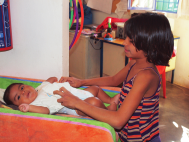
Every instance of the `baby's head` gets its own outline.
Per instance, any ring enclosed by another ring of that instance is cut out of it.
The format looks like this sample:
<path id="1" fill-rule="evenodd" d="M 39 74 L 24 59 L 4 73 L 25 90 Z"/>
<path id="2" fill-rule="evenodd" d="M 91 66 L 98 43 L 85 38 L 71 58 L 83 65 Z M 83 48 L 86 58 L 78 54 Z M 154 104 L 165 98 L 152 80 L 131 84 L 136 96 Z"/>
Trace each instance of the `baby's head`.
<path id="1" fill-rule="evenodd" d="M 152 13 L 141 13 L 133 16 L 127 21 L 126 21 L 124 29 L 126 36 L 128 36 L 131 40 L 132 44 L 136 47 L 137 50 L 141 50 L 144 51 L 146 57 L 148 62 L 153 63 L 156 65 L 163 65 L 168 66 L 169 59 L 171 58 L 173 52 L 174 44 L 174 40 L 173 36 L 168 19 L 163 15 L 162 14 Z"/>
<path id="2" fill-rule="evenodd" d="M 9 105 L 13 105 L 11 104 L 18 106 L 21 104 L 26 103 L 24 104 L 29 104 L 35 100 L 38 94 L 38 92 L 31 86 L 20 83 L 14 83 L 10 85 L 9 85 L 5 91 L 3 98 L 6 104 Z"/>

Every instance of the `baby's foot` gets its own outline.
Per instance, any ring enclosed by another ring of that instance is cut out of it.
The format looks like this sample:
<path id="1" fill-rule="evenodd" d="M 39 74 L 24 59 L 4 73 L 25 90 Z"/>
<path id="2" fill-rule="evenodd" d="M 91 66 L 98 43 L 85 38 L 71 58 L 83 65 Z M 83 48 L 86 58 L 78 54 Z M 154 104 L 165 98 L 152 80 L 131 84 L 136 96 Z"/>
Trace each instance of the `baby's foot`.
<path id="1" fill-rule="evenodd" d="M 116 106 L 118 104 L 120 96 L 120 94 L 115 95 L 112 99 L 111 97 L 111 101 L 110 104 L 114 102 L 115 104 L 116 102 Z"/>
<path id="2" fill-rule="evenodd" d="M 110 104 L 107 108 L 109 110 L 116 111 L 117 109 L 117 104 L 114 102 Z"/>

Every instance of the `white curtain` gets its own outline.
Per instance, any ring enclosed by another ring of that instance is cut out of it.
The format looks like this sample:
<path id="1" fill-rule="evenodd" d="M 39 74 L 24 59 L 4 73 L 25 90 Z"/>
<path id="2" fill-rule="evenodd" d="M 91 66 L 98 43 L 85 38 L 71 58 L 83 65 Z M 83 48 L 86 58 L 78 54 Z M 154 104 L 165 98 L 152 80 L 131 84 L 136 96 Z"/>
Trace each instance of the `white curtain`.
<path id="1" fill-rule="evenodd" d="M 189 0 L 179 0 L 179 4 L 177 14 L 178 17 L 189 17 Z"/>

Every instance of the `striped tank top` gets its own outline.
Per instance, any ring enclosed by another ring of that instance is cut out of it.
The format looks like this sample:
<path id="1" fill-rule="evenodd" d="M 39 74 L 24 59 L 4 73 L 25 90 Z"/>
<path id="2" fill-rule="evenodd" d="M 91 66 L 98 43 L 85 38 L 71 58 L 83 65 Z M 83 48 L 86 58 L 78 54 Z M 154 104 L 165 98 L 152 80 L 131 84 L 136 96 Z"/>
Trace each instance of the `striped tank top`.
<path id="1" fill-rule="evenodd" d="M 144 68 L 146 69 L 151 69 L 155 71 L 158 74 L 159 78 L 160 81 L 155 93 L 150 97 L 143 97 L 139 105 L 129 120 L 119 133 L 118 132 L 120 140 L 124 142 L 130 141 L 141 142 L 147 142 L 158 136 L 159 136 L 159 96 L 161 85 L 161 79 L 159 75 L 152 67 Z M 136 64 L 132 65 L 128 72 L 127 76 L 124 82 L 123 83 L 122 89 L 120 94 L 119 105 L 118 103 L 118 108 L 120 108 L 120 107 L 127 95 L 130 91 L 132 89 L 133 83 L 134 80 L 137 75 L 137 74 L 127 82 L 126 81 L 131 69 L 131 68 Z"/>

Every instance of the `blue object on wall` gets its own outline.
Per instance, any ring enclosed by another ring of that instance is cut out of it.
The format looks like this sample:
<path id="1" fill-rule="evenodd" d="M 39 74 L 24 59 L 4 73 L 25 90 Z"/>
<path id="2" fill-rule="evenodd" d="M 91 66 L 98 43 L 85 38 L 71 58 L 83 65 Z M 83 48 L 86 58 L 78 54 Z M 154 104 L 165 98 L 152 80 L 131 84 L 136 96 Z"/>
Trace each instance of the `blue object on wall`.
<path id="1" fill-rule="evenodd" d="M 12 38 L 10 17 L 10 11 L 9 0 L 0 0 L 0 51 L 4 51 L 9 50 L 13 48 L 12 43 Z"/>
<path id="2" fill-rule="evenodd" d="M 85 5 L 83 5 L 84 13 L 84 25 L 87 25 L 92 24 L 93 14 L 92 16 L 91 8 Z M 81 13 L 80 4 L 78 7 L 78 13 L 79 17 L 81 17 Z M 71 14 L 69 10 L 69 19 Z M 77 25 L 75 23 L 72 25 Z"/>

